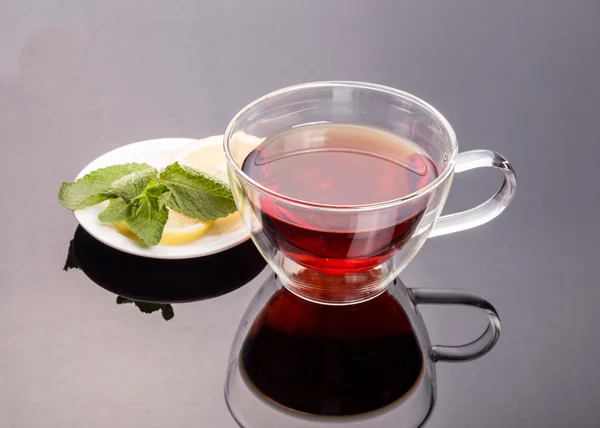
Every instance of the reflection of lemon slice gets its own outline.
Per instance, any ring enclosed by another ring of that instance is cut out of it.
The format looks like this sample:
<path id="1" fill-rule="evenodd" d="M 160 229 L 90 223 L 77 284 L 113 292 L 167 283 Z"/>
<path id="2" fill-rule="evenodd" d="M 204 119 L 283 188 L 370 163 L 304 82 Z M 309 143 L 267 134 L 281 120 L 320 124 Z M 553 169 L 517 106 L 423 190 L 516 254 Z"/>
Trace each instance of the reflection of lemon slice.
<path id="1" fill-rule="evenodd" d="M 214 222 L 212 221 L 203 221 L 185 216 L 175 211 L 170 210 L 167 222 L 165 226 L 161 240 L 158 245 L 179 245 L 187 243 L 199 238 L 208 232 Z M 114 223 L 115 227 L 123 234 L 129 237 L 137 239 L 125 221 Z"/>

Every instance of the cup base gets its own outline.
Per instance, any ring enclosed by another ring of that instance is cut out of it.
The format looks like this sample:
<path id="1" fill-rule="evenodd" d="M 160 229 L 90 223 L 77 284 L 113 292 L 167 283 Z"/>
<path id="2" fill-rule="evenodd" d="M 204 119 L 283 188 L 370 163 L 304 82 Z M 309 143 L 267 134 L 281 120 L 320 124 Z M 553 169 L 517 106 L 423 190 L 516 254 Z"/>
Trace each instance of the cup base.
<path id="1" fill-rule="evenodd" d="M 349 273 L 325 273 L 309 269 L 298 264 L 282 255 L 280 265 L 287 276 L 280 278 L 283 285 L 293 293 L 304 299 L 318 303 L 333 305 L 347 305 L 366 301 L 376 297 L 385 291 L 393 280 L 390 270 L 386 263 L 365 271 Z"/>

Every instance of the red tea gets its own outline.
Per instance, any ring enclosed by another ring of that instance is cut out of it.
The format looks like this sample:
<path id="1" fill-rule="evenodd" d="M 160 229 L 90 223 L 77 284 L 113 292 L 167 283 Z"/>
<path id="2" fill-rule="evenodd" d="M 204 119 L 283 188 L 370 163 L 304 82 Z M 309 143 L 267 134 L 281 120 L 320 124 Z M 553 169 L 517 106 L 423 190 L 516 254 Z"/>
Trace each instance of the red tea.
<path id="1" fill-rule="evenodd" d="M 268 196 L 251 199 L 254 210 L 263 227 L 263 234 L 272 246 L 279 249 L 290 259 L 305 267 L 326 273 L 347 273 L 364 271 L 379 265 L 391 257 L 413 233 L 425 210 L 427 201 L 423 200 L 380 210 L 349 210 L 350 207 L 392 201 L 422 189 L 437 178 L 437 171 L 432 161 L 413 143 L 387 132 L 373 128 L 343 124 L 318 124 L 292 129 L 268 139 L 249 154 L 243 163 L 243 171 L 257 183 L 285 197 L 279 200 Z M 300 202 L 305 205 L 289 204 L 284 200 Z M 348 208 L 343 211 L 330 208 Z M 323 210 L 313 205 L 325 206 Z"/>

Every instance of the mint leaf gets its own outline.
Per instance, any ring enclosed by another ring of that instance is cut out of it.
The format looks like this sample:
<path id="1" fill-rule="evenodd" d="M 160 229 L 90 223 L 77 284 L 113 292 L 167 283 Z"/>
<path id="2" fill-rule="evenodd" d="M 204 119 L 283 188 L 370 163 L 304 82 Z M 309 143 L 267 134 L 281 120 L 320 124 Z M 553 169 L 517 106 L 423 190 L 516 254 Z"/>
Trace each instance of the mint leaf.
<path id="1" fill-rule="evenodd" d="M 168 209 L 164 203 L 169 192 L 169 188 L 163 184 L 156 184 L 156 180 L 152 180 L 148 185 L 141 195 L 132 200 L 131 205 L 131 211 L 127 221 L 128 225 L 134 233 L 137 236 L 146 243 L 150 245 L 156 245 L 160 242 L 162 235 L 168 216 Z"/>
<path id="2" fill-rule="evenodd" d="M 170 196 L 170 190 L 167 185 L 161 184 L 157 184 L 156 179 L 151 183 L 150 183 L 147 189 L 147 193 L 149 197 L 156 198 L 159 207 L 161 208 L 167 205 L 167 201 L 169 200 Z"/>
<path id="3" fill-rule="evenodd" d="M 106 223 L 110 223 L 122 221 L 127 220 L 131 211 L 131 207 L 124 199 L 118 198 L 110 201 L 110 203 L 104 211 L 99 214 L 98 218 L 100 222 Z"/>
<path id="4" fill-rule="evenodd" d="M 156 179 L 158 173 L 155 168 L 150 167 L 139 171 L 133 172 L 120 178 L 112 183 L 111 188 L 109 192 L 123 199 L 127 202 L 129 202 L 134 198 L 141 194 L 150 182 L 151 180 Z"/>
<path id="5" fill-rule="evenodd" d="M 183 166 L 176 162 L 165 169 L 160 176 L 160 182 L 166 184 L 171 192 L 170 197 L 167 202 L 168 207 L 187 216 L 203 220 L 214 220 L 228 215 L 236 211 L 236 206 L 229 186 L 223 182 L 191 167 Z"/>
<path id="6" fill-rule="evenodd" d="M 62 182 L 59 192 L 59 201 L 65 207 L 71 210 L 75 210 L 98 204 L 110 197 L 106 193 L 110 191 L 113 182 L 131 173 L 150 168 L 148 164 L 128 163 L 130 164 L 116 165 L 96 170 L 88 174 L 74 182 Z"/>

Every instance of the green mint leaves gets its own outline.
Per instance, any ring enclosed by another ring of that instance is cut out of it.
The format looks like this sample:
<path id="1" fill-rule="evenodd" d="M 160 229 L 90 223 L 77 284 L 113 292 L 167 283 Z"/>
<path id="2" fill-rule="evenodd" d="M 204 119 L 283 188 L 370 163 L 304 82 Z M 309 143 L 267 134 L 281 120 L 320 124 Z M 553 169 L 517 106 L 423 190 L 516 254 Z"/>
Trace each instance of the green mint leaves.
<path id="1" fill-rule="evenodd" d="M 158 173 L 156 169 L 150 167 L 145 169 L 128 174 L 113 182 L 109 192 L 128 202 L 140 195 L 152 180 L 156 179 Z"/>
<path id="2" fill-rule="evenodd" d="M 198 170 L 175 163 L 169 166 L 159 174 L 156 169 L 146 164 L 129 163 L 131 164 L 117 165 L 93 171 L 75 182 L 63 182 L 59 191 L 59 201 L 65 207 L 73 211 L 91 206 L 109 199 L 110 203 L 105 210 L 100 213 L 98 217 L 101 222 L 110 223 L 125 221 L 134 234 L 149 245 L 156 245 L 160 242 L 170 209 L 203 221 L 219 219 L 235 212 L 236 207 L 229 185 Z"/>
<path id="3" fill-rule="evenodd" d="M 219 180 L 193 168 L 174 163 L 165 169 L 160 175 L 160 181 L 168 186 L 171 192 L 168 203 L 169 207 L 189 217 L 197 218 L 201 220 L 214 220 L 235 212 L 236 206 L 231 192 L 228 186 Z"/>
<path id="4" fill-rule="evenodd" d="M 105 210 L 99 214 L 98 218 L 101 222 L 106 223 L 110 223 L 122 221 L 126 221 L 130 215 L 131 209 L 130 205 L 124 200 L 120 198 L 112 199 L 109 204 Z"/>
<path id="5" fill-rule="evenodd" d="M 143 191 L 143 193 L 134 199 L 130 204 L 130 213 L 127 219 L 127 223 L 136 236 L 137 236 L 149 245 L 156 245 L 160 242 L 162 235 L 169 213 L 165 202 L 168 200 L 169 188 L 163 184 L 157 184 L 156 180 L 152 180 Z"/>
<path id="6" fill-rule="evenodd" d="M 81 209 L 95 205 L 109 198 L 109 194 L 112 184 L 116 181 L 132 173 L 141 171 L 152 167 L 146 164 L 130 163 L 131 164 L 116 165 L 96 170 L 86 175 L 77 181 L 68 183 L 63 181 L 59 191 L 59 201 L 65 207 L 71 210 Z"/>
<path id="7" fill-rule="evenodd" d="M 158 184 L 155 177 L 145 185 L 137 196 L 129 198 L 130 202 L 121 197 L 111 200 L 107 208 L 97 217 L 101 222 L 110 223 L 122 221 L 126 221 L 133 233 L 149 245 L 157 245 L 160 241 L 168 216 L 168 210 L 166 204 L 170 194 L 168 187 L 162 184 Z M 132 190 L 139 186 L 139 183 L 131 183 L 131 187 L 129 195 L 133 195 Z"/>

